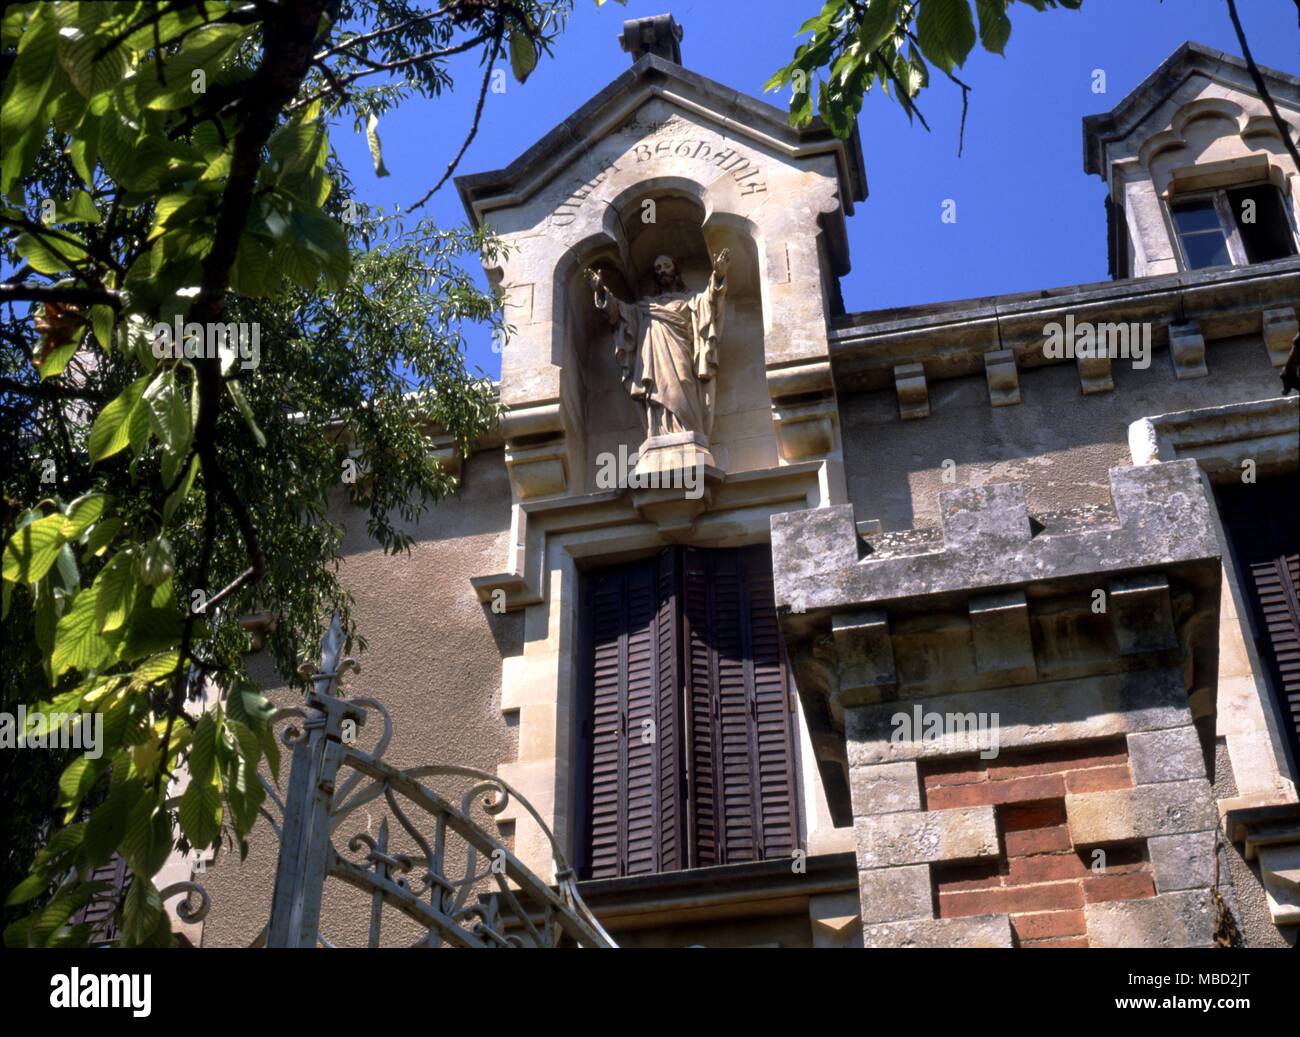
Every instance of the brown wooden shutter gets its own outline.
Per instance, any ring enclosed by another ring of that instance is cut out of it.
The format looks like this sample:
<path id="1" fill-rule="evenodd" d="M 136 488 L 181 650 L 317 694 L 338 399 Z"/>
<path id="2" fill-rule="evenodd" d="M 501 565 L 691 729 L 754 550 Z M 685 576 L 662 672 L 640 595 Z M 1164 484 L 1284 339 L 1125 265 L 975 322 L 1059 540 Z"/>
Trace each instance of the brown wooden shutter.
<path id="1" fill-rule="evenodd" d="M 1261 481 L 1257 484 L 1227 487 L 1218 492 L 1222 517 L 1230 538 L 1241 581 L 1251 606 L 1251 621 L 1256 647 L 1274 694 L 1281 723 L 1290 744 L 1292 773 L 1300 773 L 1300 534 L 1296 519 L 1300 480 L 1295 474 Z"/>
<path id="2" fill-rule="evenodd" d="M 680 738 L 678 719 L 678 660 L 676 586 L 673 553 L 665 552 L 660 558 L 591 574 L 588 592 L 592 664 L 589 682 L 589 728 L 585 731 L 590 763 L 585 872 L 594 879 L 672 870 L 682 867 Z"/>
<path id="3" fill-rule="evenodd" d="M 689 821 L 694 866 L 706 866 L 790 855 L 798 844 L 798 818 L 794 774 L 792 699 L 773 599 L 770 557 L 766 545 L 738 550 L 685 550 L 684 589 Z"/>

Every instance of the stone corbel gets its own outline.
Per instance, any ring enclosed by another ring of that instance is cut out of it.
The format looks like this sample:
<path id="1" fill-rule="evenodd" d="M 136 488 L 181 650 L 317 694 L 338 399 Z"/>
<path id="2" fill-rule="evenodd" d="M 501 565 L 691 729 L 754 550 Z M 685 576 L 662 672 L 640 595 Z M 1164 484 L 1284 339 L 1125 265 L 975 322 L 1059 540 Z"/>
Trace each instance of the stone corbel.
<path id="1" fill-rule="evenodd" d="M 1112 391 L 1114 387 L 1111 368 L 1111 358 L 1103 357 L 1078 357 L 1076 361 L 1083 394 L 1091 394 Z"/>
<path id="2" fill-rule="evenodd" d="M 835 449 L 835 430 L 837 415 L 837 405 L 833 397 L 823 397 L 808 403 L 774 403 L 772 408 L 779 449 L 784 460 L 793 462 L 825 456 Z"/>
<path id="3" fill-rule="evenodd" d="M 927 381 L 923 364 L 918 362 L 895 365 L 894 370 L 895 385 L 898 401 L 900 418 L 908 420 L 926 417 L 930 414 Z"/>
<path id="4" fill-rule="evenodd" d="M 1022 683 L 1035 680 L 1038 674 L 1029 622 L 1029 610 L 1025 591 L 1019 590 L 1009 592 L 971 597 L 968 604 L 976 666 L 981 674 L 996 674 L 1005 683 Z"/>
<path id="5" fill-rule="evenodd" d="M 456 445 L 454 437 L 444 434 L 431 436 L 430 456 L 445 473 L 458 478 L 462 475 L 462 457 Z"/>
<path id="6" fill-rule="evenodd" d="M 575 438 L 569 434 L 563 408 L 558 399 L 541 403 L 511 407 L 503 418 L 501 424 L 505 445 L 505 460 L 515 498 L 523 500 L 559 495 L 569 492 L 569 477 L 575 469 L 571 455 Z"/>
<path id="7" fill-rule="evenodd" d="M 1205 341 L 1197 321 L 1187 321 L 1169 325 L 1169 350 L 1176 376 L 1180 380 L 1205 377 L 1209 374 L 1205 359 Z"/>
<path id="8" fill-rule="evenodd" d="M 991 406 L 1006 406 L 1020 403 L 1021 399 L 1016 362 L 1013 350 L 1008 349 L 991 350 L 983 355 Z"/>
<path id="9" fill-rule="evenodd" d="M 897 687 L 897 676 L 887 613 L 883 609 L 871 609 L 834 615 L 832 619 L 832 632 L 838 663 L 838 687 L 836 693 L 840 707 L 853 706 L 892 698 Z"/>
<path id="10" fill-rule="evenodd" d="M 1262 331 L 1272 366 L 1281 367 L 1285 365 L 1289 353 L 1300 327 L 1295 308 L 1284 307 L 1262 311 Z"/>
<path id="11" fill-rule="evenodd" d="M 1131 655 L 1178 649 L 1179 643 L 1173 619 L 1169 580 L 1162 574 L 1141 574 L 1110 580 L 1108 610 L 1112 620 L 1112 628 L 1120 654 Z"/>
<path id="12" fill-rule="evenodd" d="M 825 456 L 836 449 L 838 440 L 836 429 L 838 406 L 835 396 L 829 361 L 819 356 L 796 363 L 767 369 L 767 380 L 780 456 L 787 462 L 796 462 Z"/>

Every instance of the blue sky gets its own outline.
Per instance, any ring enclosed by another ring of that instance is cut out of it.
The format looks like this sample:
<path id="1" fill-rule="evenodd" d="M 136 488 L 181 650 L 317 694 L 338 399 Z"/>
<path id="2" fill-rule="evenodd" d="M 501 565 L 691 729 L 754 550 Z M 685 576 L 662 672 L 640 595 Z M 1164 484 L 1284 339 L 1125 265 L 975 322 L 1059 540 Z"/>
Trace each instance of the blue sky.
<path id="1" fill-rule="evenodd" d="M 1013 32 L 1004 58 L 976 49 L 959 75 L 972 86 L 963 155 L 957 158 L 960 92 L 944 79 L 935 79 L 918 101 L 932 131 L 910 124 L 893 99 L 869 96 L 859 123 L 870 193 L 848 222 L 852 270 L 842 283 L 846 309 L 858 311 L 1104 280 L 1107 275 L 1102 181 L 1082 171 L 1081 117 L 1110 109 L 1187 38 L 1235 54 L 1238 49 L 1224 0 L 1085 0 L 1082 10 L 1037 12 L 1025 5 L 1012 5 Z M 504 94 L 489 94 L 479 133 L 457 173 L 479 172 L 506 165 L 625 69 L 631 60 L 616 43 L 624 19 L 671 11 L 684 28 L 683 65 L 724 84 L 781 105 L 785 102 L 761 92 L 762 82 L 793 53 L 797 26 L 820 9 L 820 0 L 631 0 L 625 5 L 575 0 L 574 15 L 554 52 L 522 86 L 511 79 Z M 387 207 L 409 205 L 439 178 L 468 129 L 481 73 L 472 58 L 451 64 L 459 89 L 437 100 L 413 99 L 379 125 L 389 177 L 374 176 L 363 137 L 340 125 L 332 137 L 362 199 Z M 1292 0 L 1237 0 L 1256 61 L 1300 74 L 1300 33 Z M 465 222 L 465 214 L 450 182 L 423 209 L 444 226 Z M 494 378 L 501 370 L 484 332 L 470 335 L 469 363 Z M 945 198 L 957 202 L 956 224 L 939 219 Z M 1105 70 L 1107 93 L 1092 93 L 1093 69 Z"/>

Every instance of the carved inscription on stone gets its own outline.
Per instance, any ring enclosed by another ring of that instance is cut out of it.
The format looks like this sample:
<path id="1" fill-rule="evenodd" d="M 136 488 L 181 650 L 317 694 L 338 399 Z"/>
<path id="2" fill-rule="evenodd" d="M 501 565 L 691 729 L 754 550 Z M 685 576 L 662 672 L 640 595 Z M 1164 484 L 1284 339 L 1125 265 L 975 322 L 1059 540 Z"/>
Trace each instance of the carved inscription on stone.
<path id="1" fill-rule="evenodd" d="M 766 178 L 756 160 L 739 152 L 732 146 L 719 139 L 680 137 L 638 143 L 615 161 L 603 160 L 598 173 L 589 179 L 573 178 L 574 189 L 556 208 L 550 218 L 551 225 L 558 227 L 567 226 L 575 221 L 582 206 L 599 185 L 612 174 L 630 166 L 634 167 L 664 161 L 674 164 L 688 163 L 700 166 L 712 166 L 733 179 L 741 186 L 740 195 L 745 196 L 767 192 Z"/>

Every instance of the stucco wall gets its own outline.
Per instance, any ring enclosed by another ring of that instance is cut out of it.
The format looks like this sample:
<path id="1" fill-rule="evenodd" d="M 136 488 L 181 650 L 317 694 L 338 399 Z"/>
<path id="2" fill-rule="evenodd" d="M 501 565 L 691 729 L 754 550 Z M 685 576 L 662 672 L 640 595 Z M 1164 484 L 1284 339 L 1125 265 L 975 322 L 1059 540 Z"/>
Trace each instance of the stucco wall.
<path id="1" fill-rule="evenodd" d="M 1115 391 L 1084 396 L 1074 363 L 1020 372 L 1021 404 L 992 407 L 983 376 L 932 382 L 929 387 L 931 417 L 901 421 L 894 391 L 840 396 L 848 488 L 857 519 L 880 519 L 885 532 L 938 526 L 938 494 L 957 487 L 1023 481 L 1030 513 L 1109 504 L 1108 468 L 1131 463 L 1127 442 L 1128 425 L 1141 417 L 1200 407 L 1280 396 L 1281 388 L 1261 337 L 1253 335 L 1210 343 L 1206 351 L 1208 378 L 1177 380 L 1167 350 L 1155 349 L 1148 369 L 1136 371 L 1123 359 L 1112 362 Z M 942 480 L 946 459 L 956 463 L 954 480 Z"/>
<path id="2" fill-rule="evenodd" d="M 356 597 L 355 617 L 370 645 L 358 656 L 363 672 L 347 679 L 351 693 L 379 698 L 391 712 L 396 730 L 384 760 L 401 767 L 435 763 L 470 766 L 493 772 L 516 752 L 515 730 L 500 711 L 501 658 L 521 651 L 523 631 L 521 613 L 496 615 L 478 602 L 468 578 L 500 568 L 506 556 L 510 517 L 510 493 L 500 449 L 475 455 L 464 466 L 462 491 L 430 509 L 419 524 L 409 530 L 417 540 L 409 555 L 385 555 L 366 534 L 364 514 L 340 506 L 333 517 L 347 526 L 342 579 Z M 277 847 L 274 835 L 265 824 L 253 833 L 251 855 L 241 864 L 230 851 L 201 880 L 213 898 L 213 907 L 204 929 L 204 946 L 245 946 L 268 918 Z M 368 907 L 363 896 L 335 882 L 328 882 L 322 928 L 328 937 L 350 943 L 363 941 Z M 296 704 L 299 696 L 281 686 L 271 694 L 280 706 Z M 417 934 L 407 927 L 385 922 L 394 943 Z M 347 835 L 367 829 L 364 807 L 347 827 Z M 254 663 L 269 688 L 277 683 L 263 657 Z M 380 732 L 368 725 L 357 741 L 368 748 Z M 383 809 L 371 809 L 371 836 L 377 835 Z M 280 778 L 287 782 L 289 760 L 286 752 Z M 394 830 L 394 844 L 408 843 Z"/>

